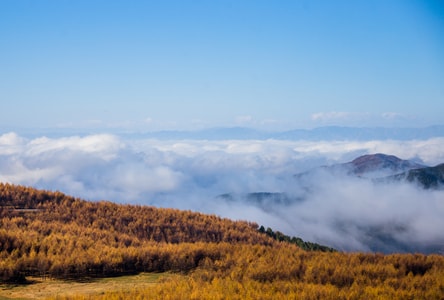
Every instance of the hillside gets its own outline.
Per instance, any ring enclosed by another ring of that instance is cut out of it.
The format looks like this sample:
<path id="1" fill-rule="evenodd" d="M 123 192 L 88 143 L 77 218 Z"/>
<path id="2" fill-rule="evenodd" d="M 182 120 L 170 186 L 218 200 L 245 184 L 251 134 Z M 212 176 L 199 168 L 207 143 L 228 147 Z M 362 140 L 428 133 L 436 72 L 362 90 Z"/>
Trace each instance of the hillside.
<path id="1" fill-rule="evenodd" d="M 198 243 L 236 243 L 270 245 L 276 243 L 273 239 L 259 232 L 257 224 L 239 221 L 235 222 L 215 216 L 192 212 L 141 206 L 121 205 L 103 201 L 94 203 L 67 196 L 59 192 L 40 191 L 27 187 L 0 184 L 0 255 L 3 259 L 0 266 L 0 276 L 5 280 L 17 280 L 27 275 L 43 273 L 58 277 L 66 277 L 82 275 L 105 275 L 143 271 L 160 271 L 172 269 L 189 269 L 196 266 L 202 258 L 206 256 L 206 250 Z M 180 249 L 185 251 L 184 256 L 173 257 L 172 252 Z M 165 253 L 158 244 L 171 245 Z M 186 250 L 176 245 L 189 244 Z M 149 252 L 151 259 L 142 259 Z"/>
<path id="2" fill-rule="evenodd" d="M 13 262 L 7 260 L 20 257 L 20 263 L 9 269 L 0 270 L 3 280 L 20 280 L 23 276 L 43 273 L 58 277 L 83 276 L 104 276 L 123 273 L 145 271 L 160 271 L 178 268 L 187 269 L 197 266 L 200 260 L 206 256 L 204 250 L 195 246 L 199 243 L 214 244 L 221 243 L 259 245 L 275 245 L 279 240 L 295 244 L 306 249 L 329 251 L 333 249 L 313 243 L 305 242 L 301 238 L 290 237 L 269 228 L 265 229 L 254 223 L 243 221 L 235 221 L 201 213 L 143 206 L 121 205 L 109 202 L 91 202 L 67 196 L 62 193 L 37 190 L 29 187 L 0 184 L 0 252 L 6 260 L 3 266 L 14 266 Z M 157 253 L 152 261 L 141 258 L 148 248 L 151 253 L 157 244 L 166 245 L 193 244 L 186 249 L 186 261 L 179 261 L 169 253 L 166 257 L 159 259 L 162 255 Z M 116 255 L 125 259 L 114 260 Z"/>
<path id="3" fill-rule="evenodd" d="M 29 226 L 29 222 L 39 221 L 53 227 L 54 223 L 60 226 L 76 226 L 103 233 L 115 232 L 119 234 L 127 235 L 131 240 L 126 243 L 133 243 L 149 241 L 173 243 L 188 242 L 240 242 L 257 244 L 267 244 L 271 242 L 257 232 L 257 224 L 245 222 L 235 222 L 212 215 L 207 215 L 195 212 L 133 205 L 121 205 L 105 201 L 97 202 L 91 202 L 67 196 L 59 192 L 51 192 L 36 190 L 32 188 L 0 184 L 1 216 L 11 218 L 19 218 Z M 56 225 L 51 230 L 61 230 Z"/>
<path id="4" fill-rule="evenodd" d="M 26 282 L 29 276 L 34 276 L 86 281 L 91 278 L 104 277 L 145 272 L 170 272 L 168 278 L 150 287 L 129 286 L 127 290 L 110 292 L 103 295 L 92 295 L 89 299 L 126 298 L 155 299 L 176 298 L 196 299 L 200 298 L 223 299 L 285 299 L 297 297 L 303 299 L 401 299 L 409 298 L 441 299 L 444 292 L 444 258 L 440 255 L 401 254 L 387 255 L 377 254 L 306 251 L 291 243 L 292 238 L 253 223 L 223 219 L 216 216 L 172 209 L 160 209 L 152 207 L 116 204 L 108 202 L 90 202 L 67 196 L 59 192 L 42 191 L 27 187 L 0 184 L 0 277 L 3 282 Z"/>
<path id="5" fill-rule="evenodd" d="M 416 183 L 422 187 L 426 189 L 444 188 L 444 164 L 441 164 L 434 167 L 426 167 L 414 169 L 396 175 L 390 178 L 398 180 L 407 180 L 405 181 Z"/>

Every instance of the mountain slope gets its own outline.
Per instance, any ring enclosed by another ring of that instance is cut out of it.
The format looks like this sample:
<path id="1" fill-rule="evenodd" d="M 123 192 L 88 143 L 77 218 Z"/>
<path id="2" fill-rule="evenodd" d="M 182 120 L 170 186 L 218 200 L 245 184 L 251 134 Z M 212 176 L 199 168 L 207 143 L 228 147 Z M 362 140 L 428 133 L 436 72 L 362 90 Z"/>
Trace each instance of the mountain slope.
<path id="1" fill-rule="evenodd" d="M 56 277 L 106 276 L 145 271 L 166 271 L 179 269 L 183 271 L 195 268 L 204 258 L 219 258 L 224 247 L 218 248 L 218 244 L 276 246 L 282 242 L 316 250 L 332 251 L 332 249 L 286 236 L 278 232 L 260 230 L 258 224 L 244 221 L 235 221 L 201 213 L 171 209 L 131 205 L 121 205 L 105 201 L 91 202 L 67 196 L 59 192 L 49 192 L 26 187 L 0 183 L 0 279 L 20 281 L 29 275 L 46 274 Z"/>
<path id="2" fill-rule="evenodd" d="M 390 177 L 387 179 L 404 180 L 409 182 L 416 183 L 423 188 L 428 189 L 444 188 L 444 164 L 441 164 L 433 167 L 426 167 L 414 169 Z"/>
<path id="3" fill-rule="evenodd" d="M 91 230 L 99 230 L 103 232 L 114 232 L 118 234 L 125 234 L 141 241 L 150 241 L 176 243 L 185 242 L 240 242 L 266 244 L 271 244 L 270 240 L 265 238 L 257 232 L 258 224 L 241 221 L 233 221 L 215 216 L 194 212 L 175 209 L 158 208 L 145 206 L 121 205 L 105 201 L 97 202 L 91 202 L 67 196 L 59 192 L 51 192 L 38 190 L 28 187 L 16 186 L 0 183 L 0 216 L 7 218 L 20 217 L 28 222 L 39 221 L 49 224 L 61 224 L 65 226 L 74 225 L 80 227 L 87 227 Z"/>
<path id="4" fill-rule="evenodd" d="M 95 277 L 105 277 L 143 272 L 168 272 L 161 280 L 145 288 L 131 283 L 123 290 L 97 294 L 66 296 L 72 299 L 241 299 L 247 298 L 255 299 L 379 299 L 441 299 L 444 285 L 444 257 L 440 255 L 351 253 L 307 251 L 285 241 L 290 238 L 279 233 L 247 222 L 237 222 L 196 213 L 129 205 L 119 205 L 107 202 L 89 202 L 67 196 L 58 192 L 39 191 L 31 188 L 0 184 L 0 298 L 11 298 L 9 293 L 5 295 L 4 290 L 11 291 L 22 287 L 16 282 L 25 283 L 29 288 L 39 281 L 46 282 L 45 288 L 54 283 L 46 277 L 81 281 L 85 285 L 95 281 Z M 207 235 L 210 230 L 222 233 L 218 236 Z M 54 295 L 53 299 L 65 299 L 64 295 Z M 33 276 L 32 281 L 27 281 L 27 276 Z M 36 297 L 31 291 L 28 297 Z M 175 232 L 175 228 L 180 228 L 180 232 Z M 173 241 L 172 237 L 176 237 L 178 242 Z"/>
<path id="5" fill-rule="evenodd" d="M 108 202 L 91 202 L 67 196 L 59 192 L 42 191 L 31 188 L 0 183 L 0 279 L 6 280 L 23 281 L 26 276 L 42 274 L 58 277 L 106 276 L 147 271 L 187 270 L 195 268 L 204 257 L 217 257 L 221 254 L 218 248 L 210 246 L 220 243 L 262 245 L 274 245 L 276 241 L 264 234 L 259 232 L 257 224 L 220 218 L 216 216 L 173 209 L 159 209 L 152 207 L 128 205 L 120 205 Z"/>

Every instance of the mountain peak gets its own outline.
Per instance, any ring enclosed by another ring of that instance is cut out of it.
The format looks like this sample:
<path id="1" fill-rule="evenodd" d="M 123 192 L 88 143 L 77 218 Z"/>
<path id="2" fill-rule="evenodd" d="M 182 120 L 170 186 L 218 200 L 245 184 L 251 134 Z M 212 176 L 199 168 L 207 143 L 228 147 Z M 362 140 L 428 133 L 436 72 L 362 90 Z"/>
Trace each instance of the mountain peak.
<path id="1" fill-rule="evenodd" d="M 388 155 L 381 153 L 377 153 L 375 154 L 370 154 L 361 156 L 346 164 L 351 170 L 355 174 L 360 175 L 374 172 L 387 171 L 393 173 L 403 172 L 411 169 L 424 167 L 423 165 L 413 162 L 409 160 L 404 160 L 397 157 L 393 155 Z"/>
<path id="2" fill-rule="evenodd" d="M 358 157 L 352 161 L 353 164 L 357 164 L 366 163 L 370 161 L 377 162 L 387 161 L 398 162 L 402 161 L 403 160 L 393 155 L 389 155 L 381 153 L 377 153 L 375 154 L 369 154 Z"/>

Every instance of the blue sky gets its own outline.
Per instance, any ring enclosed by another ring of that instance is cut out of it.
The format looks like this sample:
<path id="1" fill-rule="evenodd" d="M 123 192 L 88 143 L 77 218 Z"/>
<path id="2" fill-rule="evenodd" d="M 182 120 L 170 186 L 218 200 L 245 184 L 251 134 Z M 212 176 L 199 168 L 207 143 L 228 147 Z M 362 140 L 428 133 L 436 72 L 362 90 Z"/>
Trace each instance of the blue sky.
<path id="1" fill-rule="evenodd" d="M 185 129 L 225 126 L 245 126 L 271 130 L 331 125 L 354 126 L 424 126 L 443 123 L 444 101 L 444 5 L 442 1 L 397 0 L 385 1 L 221 1 L 44 1 L 2 0 L 0 6 L 0 128 L 118 128 L 138 130 Z"/>

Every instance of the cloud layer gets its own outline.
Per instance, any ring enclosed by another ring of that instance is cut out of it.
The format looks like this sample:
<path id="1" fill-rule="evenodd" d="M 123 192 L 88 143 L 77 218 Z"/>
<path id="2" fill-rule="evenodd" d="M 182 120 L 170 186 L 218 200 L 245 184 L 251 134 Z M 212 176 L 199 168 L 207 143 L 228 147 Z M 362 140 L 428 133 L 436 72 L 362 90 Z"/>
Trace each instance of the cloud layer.
<path id="1" fill-rule="evenodd" d="M 417 116 L 411 115 L 395 112 L 384 112 L 379 114 L 367 112 L 360 112 L 338 111 L 329 111 L 325 112 L 316 112 L 311 115 L 311 120 L 316 123 L 327 124 L 354 124 L 360 126 L 364 123 L 367 124 L 375 123 L 380 124 L 385 124 L 385 123 L 393 125 L 395 123 L 404 124 L 408 124 L 408 122 L 414 121 L 418 122 L 419 121 Z"/>
<path id="2" fill-rule="evenodd" d="M 408 184 L 377 185 L 365 180 L 315 172 L 303 181 L 296 180 L 293 175 L 324 165 L 346 162 L 364 154 L 381 152 L 395 155 L 404 159 L 413 159 L 428 165 L 434 165 L 444 162 L 444 138 L 409 141 L 340 141 L 318 142 L 275 140 L 226 140 L 222 141 L 127 139 L 112 135 L 73 136 L 58 138 L 43 137 L 28 139 L 13 133 L 0 134 L 0 181 L 59 191 L 90 200 L 105 199 L 125 203 L 135 203 L 195 210 L 237 219 L 247 219 L 286 233 L 346 250 L 381 250 L 385 251 L 414 250 L 444 249 L 444 233 L 439 229 L 444 228 L 444 193 L 440 191 L 425 191 Z M 299 200 L 285 204 L 269 201 L 267 205 L 248 202 L 241 196 L 254 192 L 268 192 L 283 193 Z M 216 197 L 224 192 L 240 196 L 230 201 Z M 415 245 L 412 250 L 405 245 Z"/>

